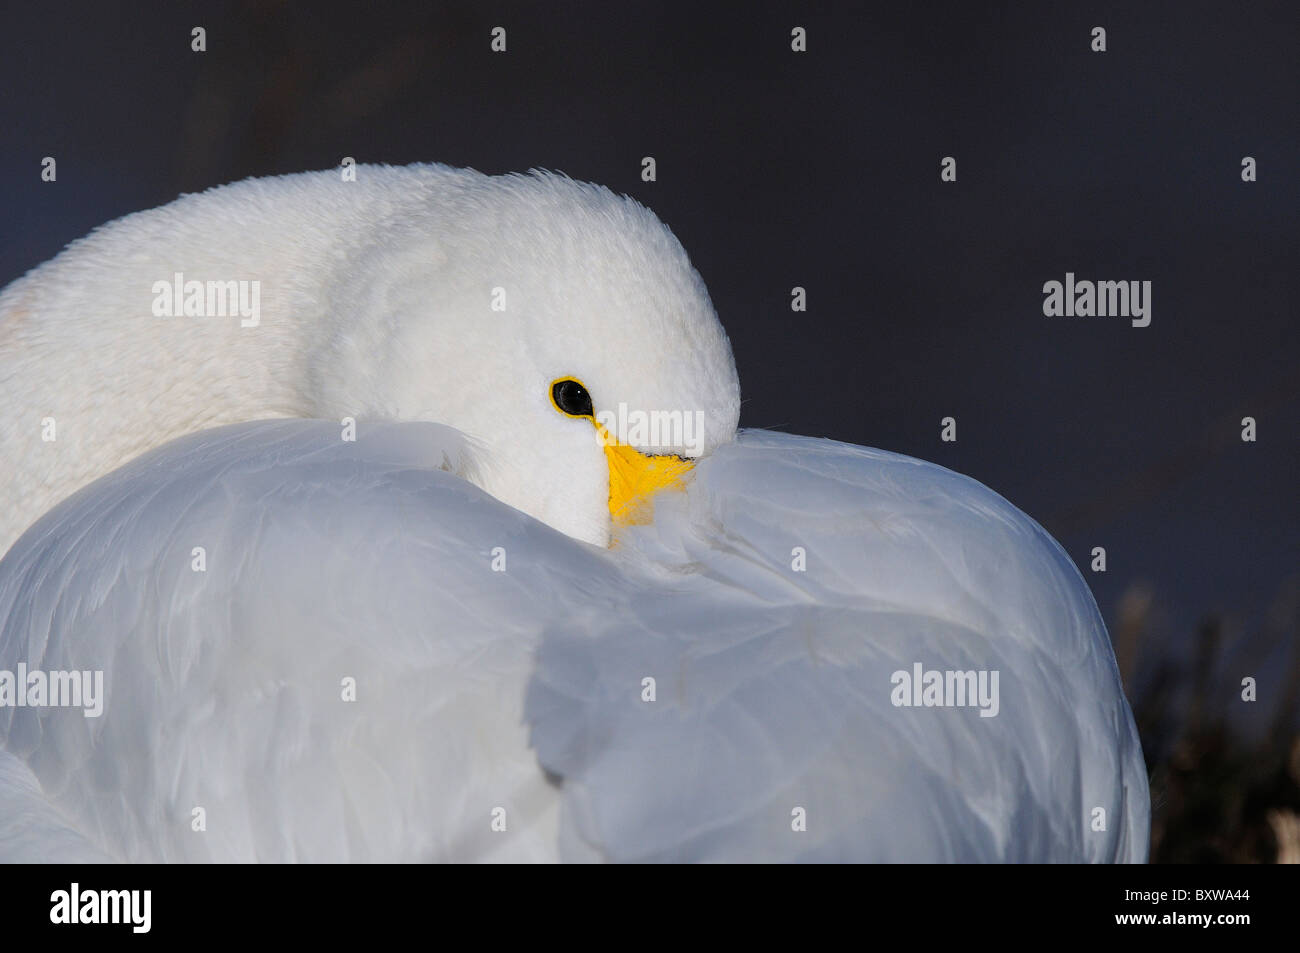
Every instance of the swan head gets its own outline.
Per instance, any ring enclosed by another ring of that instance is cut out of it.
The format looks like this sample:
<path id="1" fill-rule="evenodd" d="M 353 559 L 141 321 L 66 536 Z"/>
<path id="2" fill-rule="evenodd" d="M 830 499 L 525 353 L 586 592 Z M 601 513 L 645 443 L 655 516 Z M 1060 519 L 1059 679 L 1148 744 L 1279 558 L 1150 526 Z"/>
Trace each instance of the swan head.
<path id="1" fill-rule="evenodd" d="M 310 378 L 321 416 L 342 413 L 445 423 L 464 432 L 476 448 L 471 478 L 489 493 L 565 533 L 597 545 L 608 545 L 619 524 L 648 520 L 655 491 L 680 484 L 694 460 L 734 437 L 739 417 L 739 383 L 730 346 L 704 284 L 672 232 L 648 208 L 601 187 L 542 172 L 494 177 L 466 171 L 412 215 L 409 204 L 372 247 L 360 248 L 348 270 L 354 278 L 332 295 L 336 325 L 311 359 Z"/>

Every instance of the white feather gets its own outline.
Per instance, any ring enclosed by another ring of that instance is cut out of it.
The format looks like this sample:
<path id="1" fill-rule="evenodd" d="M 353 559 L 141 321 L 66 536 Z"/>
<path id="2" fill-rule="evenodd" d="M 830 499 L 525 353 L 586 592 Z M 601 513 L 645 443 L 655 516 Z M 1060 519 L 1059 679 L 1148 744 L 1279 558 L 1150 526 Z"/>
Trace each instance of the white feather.
<path id="1" fill-rule="evenodd" d="M 751 433 L 702 460 L 688 493 L 663 495 L 655 524 L 626 532 L 612 551 L 570 540 L 448 473 L 469 462 L 459 434 L 430 424 L 365 425 L 358 443 L 342 443 L 332 422 L 287 421 L 230 427 L 177 441 L 93 485 L 41 520 L 0 564 L 0 667 L 104 668 L 110 691 L 101 719 L 61 709 L 0 709 L 0 740 L 29 763 L 56 813 L 94 848 L 125 860 L 703 859 L 716 860 L 1144 860 L 1148 800 L 1139 746 L 1103 626 L 1084 583 L 1063 553 L 1032 521 L 976 482 L 919 461 L 821 440 Z M 890 674 L 917 661 L 930 668 L 1001 669 L 1001 712 L 892 707 Z M 792 547 L 807 548 L 807 572 L 790 569 Z M 191 571 L 195 545 L 207 548 L 207 572 Z M 357 702 L 341 701 L 343 678 L 357 679 Z M 642 701 L 642 678 L 657 679 L 657 701 Z M 191 830 L 193 808 L 206 809 L 207 832 Z M 807 810 L 807 831 L 791 830 L 793 808 Z M 1091 830 L 1093 808 L 1106 810 L 1106 831 Z M 506 572 L 492 571 L 493 548 L 505 550 Z M 505 808 L 506 831 L 492 831 L 493 809 Z"/>
<path id="2" fill-rule="evenodd" d="M 576 537 L 603 544 L 608 538 L 608 470 L 591 426 L 556 415 L 549 397 L 552 380 L 571 375 L 585 382 L 599 410 L 699 411 L 705 424 L 700 447 L 666 448 L 694 457 L 731 438 L 739 417 L 739 391 L 731 349 L 700 278 L 672 233 L 647 209 L 606 189 L 548 173 L 494 177 L 437 165 L 400 167 L 359 166 L 355 183 L 328 171 L 238 182 L 108 223 L 0 292 L 0 547 L 1 554 L 33 520 L 73 491 L 147 450 L 206 427 L 272 417 L 428 420 L 455 426 L 489 450 L 475 479 L 496 497 Z M 155 284 L 172 285 L 178 273 L 187 281 L 258 281 L 260 308 L 257 326 L 245 327 L 239 315 L 155 316 Z"/>
<path id="3" fill-rule="evenodd" d="M 239 183 L 109 223 L 0 293 L 0 578 L 0 670 L 103 671 L 107 697 L 100 718 L 73 708 L 0 706 L 0 858 L 160 860 L 671 859 L 1143 860 L 1149 807 L 1140 750 L 1104 627 L 1085 584 L 1058 546 L 1028 518 L 980 484 L 919 461 L 819 440 L 736 432 L 740 395 L 732 354 L 702 281 L 669 229 L 635 201 L 549 173 L 496 177 L 438 166 L 360 167 L 353 183 L 330 171 Z M 565 376 L 584 381 L 596 410 L 701 414 L 704 440 L 648 443 L 618 422 L 614 436 L 639 447 L 701 457 L 688 491 L 660 496 L 655 523 L 611 539 L 609 466 L 593 427 L 552 407 L 550 383 Z M 999 672 L 999 711 L 894 706 L 894 672 L 924 669 Z M 184 281 L 258 281 L 261 314 L 251 327 L 235 316 L 160 317 L 153 310 L 156 285 Z M 357 420 L 358 441 L 344 441 L 343 417 Z"/>

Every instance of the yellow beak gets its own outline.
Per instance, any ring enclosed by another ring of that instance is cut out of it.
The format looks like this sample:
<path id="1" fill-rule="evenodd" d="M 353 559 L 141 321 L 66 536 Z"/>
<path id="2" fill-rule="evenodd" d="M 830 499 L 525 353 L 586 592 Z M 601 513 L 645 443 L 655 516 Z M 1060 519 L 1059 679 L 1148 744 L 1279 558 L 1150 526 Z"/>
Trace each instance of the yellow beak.
<path id="1" fill-rule="evenodd" d="M 613 521 L 619 525 L 638 525 L 650 522 L 653 517 L 653 494 L 662 489 L 680 489 L 684 483 L 683 477 L 694 467 L 694 462 L 671 455 L 647 455 L 630 446 L 619 443 L 599 422 L 593 422 L 602 440 L 608 464 L 610 479 L 609 510 Z"/>

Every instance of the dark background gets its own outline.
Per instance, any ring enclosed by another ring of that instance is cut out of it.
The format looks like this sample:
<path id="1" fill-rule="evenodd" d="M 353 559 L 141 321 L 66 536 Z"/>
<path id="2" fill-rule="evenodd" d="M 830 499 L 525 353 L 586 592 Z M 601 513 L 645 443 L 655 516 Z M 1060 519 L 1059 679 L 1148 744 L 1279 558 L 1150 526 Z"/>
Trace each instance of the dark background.
<path id="1" fill-rule="evenodd" d="M 104 221 L 230 180 L 361 162 L 438 161 L 494 173 L 549 167 L 638 197 L 674 229 L 702 274 L 733 343 L 744 395 L 742 424 L 831 437 L 923 457 L 978 478 L 1026 511 L 1057 537 L 1087 576 L 1112 633 L 1152 770 L 1156 859 L 1271 860 L 1288 849 L 1274 812 L 1300 812 L 1300 745 L 1295 742 L 1300 679 L 1300 428 L 1297 312 L 1300 116 L 1300 12 L 1290 3 L 959 4 L 367 3 L 37 3 L 6 8 L 0 42 L 0 285 Z M 1069 271 L 1079 278 L 1152 281 L 1152 325 L 1134 329 L 1125 318 L 1045 318 L 1041 285 Z M 939 182 L 941 157 L 957 158 L 958 182 Z M 1090 572 L 1092 546 L 1107 548 L 1108 572 Z M 939 441 L 942 417 L 958 419 L 957 443 Z M 508 52 L 490 52 L 490 29 L 507 28 Z M 40 182 L 40 159 L 57 158 L 58 182 Z M 790 51 L 790 29 L 807 28 L 808 53 Z M 1259 702 L 1239 700 L 1245 675 L 1259 680 Z M 641 157 L 657 158 L 658 182 L 640 181 Z M 207 28 L 207 53 L 190 51 L 191 27 Z M 790 311 L 792 286 L 807 288 L 808 312 Z M 1258 442 L 1240 441 L 1240 419 L 1257 418 Z M 1107 53 L 1090 51 L 1092 26 L 1107 28 Z M 1255 157 L 1259 181 L 1242 183 L 1240 160 Z"/>

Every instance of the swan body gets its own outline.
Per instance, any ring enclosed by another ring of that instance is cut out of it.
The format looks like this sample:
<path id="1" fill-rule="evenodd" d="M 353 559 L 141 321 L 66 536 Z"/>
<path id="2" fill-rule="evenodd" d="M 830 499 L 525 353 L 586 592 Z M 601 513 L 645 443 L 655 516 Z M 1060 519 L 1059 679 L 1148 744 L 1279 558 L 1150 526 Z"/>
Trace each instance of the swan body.
<path id="1" fill-rule="evenodd" d="M 161 861 L 808 861 L 1145 861 L 1150 809 L 1141 751 L 1104 625 L 1085 582 L 1060 547 L 1026 515 L 979 483 L 923 461 L 825 440 L 736 429 L 740 395 L 730 348 L 701 281 L 672 235 L 648 210 L 599 188 L 548 174 L 494 177 L 437 166 L 359 168 L 355 184 L 325 172 L 238 183 L 111 223 L 0 292 L 0 476 L 7 500 L 0 565 L 0 860 Z M 5 702 L 3 674 L 102 672 L 102 711 Z M 257 314 L 155 314 L 156 296 L 191 281 L 258 281 Z M 699 414 L 699 440 L 638 430 L 618 408 Z"/>

